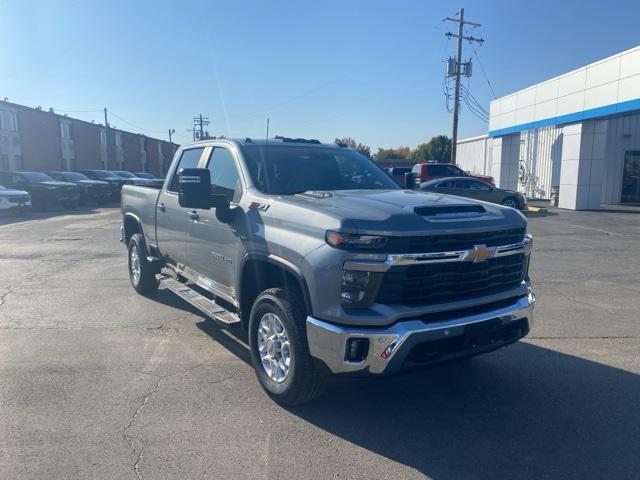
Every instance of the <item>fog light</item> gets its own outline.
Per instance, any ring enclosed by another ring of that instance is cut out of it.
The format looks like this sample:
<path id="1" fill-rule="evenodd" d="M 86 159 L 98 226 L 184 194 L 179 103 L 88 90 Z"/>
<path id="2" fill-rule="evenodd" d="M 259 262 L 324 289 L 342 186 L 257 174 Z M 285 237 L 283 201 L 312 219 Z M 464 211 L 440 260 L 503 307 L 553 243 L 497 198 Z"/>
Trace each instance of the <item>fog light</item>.
<path id="1" fill-rule="evenodd" d="M 347 341 L 345 360 L 349 362 L 362 362 L 367 356 L 369 348 L 369 338 L 352 338 Z"/>

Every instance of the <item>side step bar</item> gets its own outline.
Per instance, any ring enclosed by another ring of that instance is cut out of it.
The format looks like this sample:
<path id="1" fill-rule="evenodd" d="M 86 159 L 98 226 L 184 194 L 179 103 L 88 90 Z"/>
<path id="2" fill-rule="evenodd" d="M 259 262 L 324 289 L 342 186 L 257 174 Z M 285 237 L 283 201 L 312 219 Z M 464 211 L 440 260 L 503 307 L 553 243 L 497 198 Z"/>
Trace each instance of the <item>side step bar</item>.
<path id="1" fill-rule="evenodd" d="M 235 313 L 229 311 L 177 280 L 170 276 L 162 274 L 157 274 L 156 277 L 160 284 L 173 292 L 206 315 L 219 322 L 226 325 L 234 324 L 240 322 L 239 316 Z"/>

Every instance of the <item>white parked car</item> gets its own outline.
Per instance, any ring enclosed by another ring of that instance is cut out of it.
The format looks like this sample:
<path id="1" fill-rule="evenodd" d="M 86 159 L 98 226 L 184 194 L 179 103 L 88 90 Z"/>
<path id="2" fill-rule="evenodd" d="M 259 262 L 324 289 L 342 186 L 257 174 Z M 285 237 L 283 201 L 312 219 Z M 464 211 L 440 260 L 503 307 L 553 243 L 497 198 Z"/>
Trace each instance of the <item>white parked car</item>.
<path id="1" fill-rule="evenodd" d="M 0 186 L 0 211 L 9 211 L 17 215 L 22 214 L 31 209 L 31 197 L 28 192 L 20 190 L 10 190 L 1 185 Z"/>

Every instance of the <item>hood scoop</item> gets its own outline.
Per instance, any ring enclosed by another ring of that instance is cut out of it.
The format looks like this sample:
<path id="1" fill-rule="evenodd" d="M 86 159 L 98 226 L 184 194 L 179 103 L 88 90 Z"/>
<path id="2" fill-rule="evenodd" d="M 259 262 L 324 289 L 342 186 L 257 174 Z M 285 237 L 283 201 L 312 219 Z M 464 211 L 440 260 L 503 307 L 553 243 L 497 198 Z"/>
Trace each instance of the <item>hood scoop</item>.
<path id="1" fill-rule="evenodd" d="M 486 213 L 485 208 L 481 205 L 437 205 L 435 206 L 417 206 L 413 207 L 414 214 L 415 213 L 422 216 L 442 218 L 471 217 L 475 217 L 480 216 Z"/>

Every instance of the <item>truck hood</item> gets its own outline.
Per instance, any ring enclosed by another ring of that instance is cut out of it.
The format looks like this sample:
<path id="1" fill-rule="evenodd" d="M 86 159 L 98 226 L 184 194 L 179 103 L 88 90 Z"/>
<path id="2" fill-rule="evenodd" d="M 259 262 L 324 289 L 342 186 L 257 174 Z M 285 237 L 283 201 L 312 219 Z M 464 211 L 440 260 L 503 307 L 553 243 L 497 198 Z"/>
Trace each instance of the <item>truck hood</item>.
<path id="1" fill-rule="evenodd" d="M 526 218 L 516 210 L 489 203 L 456 196 L 409 190 L 349 190 L 326 192 L 308 192 L 287 197 L 289 202 L 320 211 L 343 220 L 348 220 L 344 225 L 351 224 L 356 232 L 389 235 L 418 234 L 426 231 L 444 233 L 451 231 L 470 230 L 485 230 L 495 228 L 512 228 L 526 225 Z M 468 211 L 475 209 L 480 211 Z"/>

